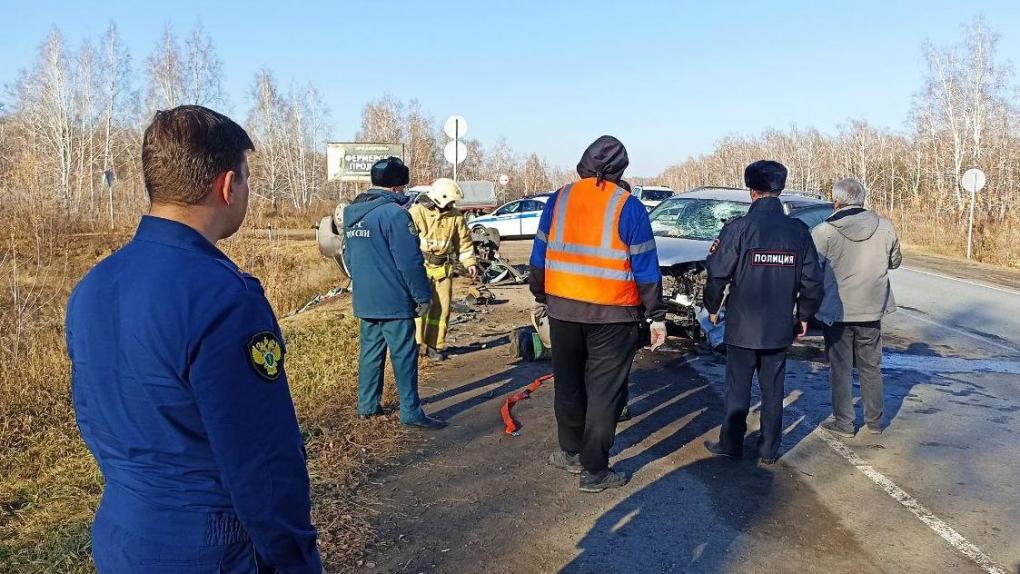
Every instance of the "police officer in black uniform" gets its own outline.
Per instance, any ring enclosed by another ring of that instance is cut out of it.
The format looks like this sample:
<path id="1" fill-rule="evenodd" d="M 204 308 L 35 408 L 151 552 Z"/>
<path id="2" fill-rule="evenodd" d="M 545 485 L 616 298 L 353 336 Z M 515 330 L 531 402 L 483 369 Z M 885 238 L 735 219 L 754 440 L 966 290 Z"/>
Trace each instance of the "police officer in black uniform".
<path id="1" fill-rule="evenodd" d="M 741 458 L 751 398 L 752 376 L 757 371 L 762 396 L 761 429 L 758 447 L 762 464 L 773 464 L 778 457 L 781 442 L 786 354 L 796 331 L 798 339 L 807 333 L 807 320 L 818 310 L 822 297 L 822 276 L 815 247 L 808 228 L 804 223 L 785 214 L 779 196 L 785 186 L 788 169 L 778 162 L 762 160 L 751 164 L 745 169 L 745 184 L 750 190 L 752 204 L 747 214 L 727 223 L 712 246 L 707 261 L 708 278 L 704 291 L 704 306 L 715 324 L 725 296 L 727 361 L 725 406 L 726 413 L 718 441 L 704 443 L 712 454 Z"/>

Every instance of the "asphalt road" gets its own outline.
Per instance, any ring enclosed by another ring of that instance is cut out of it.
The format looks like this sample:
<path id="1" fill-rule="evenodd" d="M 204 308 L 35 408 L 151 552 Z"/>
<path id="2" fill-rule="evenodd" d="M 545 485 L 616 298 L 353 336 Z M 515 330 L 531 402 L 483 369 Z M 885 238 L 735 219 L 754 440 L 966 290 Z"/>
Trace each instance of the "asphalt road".
<path id="1" fill-rule="evenodd" d="M 379 541 L 360 568 L 386 572 L 796 572 L 1020 572 L 1020 344 L 1020 292 L 951 278 L 952 262 L 934 271 L 909 267 L 893 274 L 895 294 L 902 309 L 885 321 L 886 433 L 841 440 L 816 427 L 830 410 L 826 364 L 817 335 L 794 349 L 788 370 L 783 457 L 778 465 L 760 468 L 753 460 L 736 463 L 709 457 L 701 441 L 716 437 L 721 416 L 724 359 L 671 342 L 672 350 L 639 354 L 631 386 L 632 421 L 620 425 L 612 462 L 633 476 L 628 487 L 596 496 L 576 492 L 576 479 L 546 466 L 543 458 L 556 445 L 551 389 L 542 389 L 514 411 L 526 426 L 519 438 L 503 435 L 498 410 L 502 398 L 548 369 L 548 364 L 510 365 L 501 349 L 486 348 L 455 358 L 431 376 L 429 409 L 451 419 L 452 427 L 425 440 L 421 449 L 379 478 L 367 495 L 379 506 Z M 507 289 L 503 323 L 511 322 L 527 308 L 527 294 Z"/>

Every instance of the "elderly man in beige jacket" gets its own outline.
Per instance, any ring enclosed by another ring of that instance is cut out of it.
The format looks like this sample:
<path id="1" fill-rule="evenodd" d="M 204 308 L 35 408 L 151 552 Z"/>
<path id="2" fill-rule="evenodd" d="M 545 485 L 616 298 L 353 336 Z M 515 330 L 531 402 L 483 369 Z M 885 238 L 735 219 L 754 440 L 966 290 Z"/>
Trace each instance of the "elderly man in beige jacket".
<path id="1" fill-rule="evenodd" d="M 883 427 L 883 385 L 881 369 L 882 353 L 881 321 L 884 316 L 895 311 L 896 307 L 888 275 L 890 270 L 898 268 L 902 259 L 896 233 L 892 223 L 874 212 L 864 208 L 866 189 L 861 182 L 852 177 L 835 183 L 833 190 L 835 213 L 812 231 L 824 277 L 824 297 L 816 318 L 823 323 L 826 349 L 830 365 L 830 380 L 832 391 L 833 417 L 820 426 L 833 433 L 848 438 L 856 434 L 855 415 L 852 399 L 852 370 L 855 364 L 859 372 L 865 424 L 870 433 L 881 434 Z"/>

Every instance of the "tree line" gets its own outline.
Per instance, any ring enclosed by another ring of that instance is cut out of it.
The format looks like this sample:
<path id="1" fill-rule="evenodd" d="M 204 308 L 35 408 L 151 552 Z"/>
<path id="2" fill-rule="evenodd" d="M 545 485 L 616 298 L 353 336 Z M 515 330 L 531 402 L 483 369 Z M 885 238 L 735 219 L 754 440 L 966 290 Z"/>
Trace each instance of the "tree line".
<path id="1" fill-rule="evenodd" d="M 748 162 L 767 157 L 781 161 L 791 169 L 788 187 L 827 195 L 833 182 L 848 176 L 857 177 L 869 188 L 871 205 L 891 215 L 916 214 L 954 228 L 964 221 L 971 197 L 960 186 L 961 175 L 969 168 L 979 167 L 988 175 L 988 187 L 976 197 L 976 212 L 984 224 L 1003 224 L 1017 219 L 1011 209 L 1020 197 L 1020 88 L 1013 82 L 1014 66 L 996 58 L 998 36 L 981 18 L 964 27 L 962 40 L 945 45 L 925 44 L 923 51 L 925 67 L 924 83 L 914 95 L 911 110 L 902 131 L 876 127 L 863 120 L 848 120 L 833 135 L 795 126 L 785 130 L 771 129 L 755 136 L 735 136 L 721 139 L 710 154 L 689 158 L 666 169 L 657 179 L 679 190 L 707 184 L 743 187 L 742 169 Z"/>
<path id="2" fill-rule="evenodd" d="M 59 30 L 54 29 L 40 47 L 35 61 L 7 89 L 7 100 L 0 109 L 0 185 L 11 202 L 31 212 L 54 207 L 78 221 L 115 224 L 119 216 L 133 219 L 146 203 L 140 173 L 140 147 L 142 132 L 155 111 L 185 104 L 198 104 L 221 110 L 229 104 L 221 82 L 223 66 L 210 36 L 198 25 L 183 39 L 167 24 L 148 57 L 136 65 L 113 22 L 99 38 L 84 40 L 78 48 L 70 48 Z M 296 207 L 306 207 L 325 176 L 320 156 L 328 112 L 314 86 L 295 85 L 283 92 L 269 70 L 260 70 L 252 83 L 248 116 L 237 118 L 246 124 L 260 152 L 252 160 L 256 194 L 264 194 L 274 207 L 283 200 Z"/>
<path id="3" fill-rule="evenodd" d="M 223 110 L 230 104 L 221 82 L 223 66 L 210 36 L 198 25 L 183 38 L 168 24 L 147 56 L 137 63 L 125 46 L 114 22 L 100 35 L 71 48 L 60 31 L 55 28 L 39 48 L 35 61 L 8 87 L 0 111 L 0 188 L 8 199 L 8 206 L 29 214 L 52 209 L 87 225 L 130 223 L 147 205 L 140 172 L 140 147 L 142 132 L 155 111 L 191 103 Z M 313 83 L 282 86 L 271 69 L 258 70 L 246 95 L 247 115 L 237 117 L 249 131 L 258 151 L 251 157 L 252 189 L 256 202 L 270 212 L 308 209 L 316 200 L 330 200 L 355 193 L 357 185 L 326 182 L 325 143 L 333 136 L 329 110 Z M 365 105 L 356 141 L 405 142 L 414 184 L 425 184 L 451 170 L 442 156 L 440 125 L 413 100 L 408 103 L 386 96 Z M 518 155 L 502 140 L 486 151 L 478 140 L 468 140 L 469 157 L 461 169 L 462 177 L 495 180 L 504 173 L 515 183 L 500 191 L 508 197 L 550 189 L 560 174 L 535 154 Z"/>
<path id="4" fill-rule="evenodd" d="M 870 204 L 906 224 L 924 221 L 922 242 L 957 241 L 971 198 L 959 186 L 962 173 L 978 166 L 988 174 L 988 186 L 976 199 L 980 255 L 1016 265 L 1020 259 L 1020 225 L 1011 208 L 1020 197 L 1020 94 L 1013 65 L 997 55 L 998 35 L 980 18 L 963 27 L 962 38 L 946 45 L 924 44 L 922 52 L 925 73 L 901 130 L 878 127 L 851 118 L 831 134 L 801 126 L 722 138 L 711 153 L 685 159 L 652 178 L 634 178 L 632 183 L 659 183 L 681 191 L 702 185 L 742 186 L 742 166 L 761 158 L 777 159 L 790 167 L 790 187 L 826 196 L 834 181 L 853 175 L 871 189 Z M 9 209 L 33 213 L 49 210 L 93 226 L 131 222 L 147 205 L 140 175 L 140 134 L 155 110 L 192 102 L 224 110 L 230 103 L 220 80 L 224 68 L 210 37 L 199 25 L 182 37 L 168 24 L 146 57 L 136 63 L 112 22 L 103 34 L 71 48 L 57 29 L 40 45 L 37 57 L 7 89 L 0 111 L 0 185 Z M 336 137 L 321 93 L 311 83 L 282 86 L 271 69 L 259 69 L 243 97 L 248 112 L 241 116 L 259 151 L 251 157 L 252 187 L 258 210 L 305 210 L 319 200 L 332 200 L 355 193 L 361 186 L 326 181 L 325 142 Z M 436 119 L 416 101 L 384 96 L 364 105 L 354 141 L 404 142 L 413 185 L 452 173 L 441 152 L 446 140 Z M 553 189 L 576 177 L 571 170 L 552 166 L 536 153 L 517 153 L 502 138 L 486 147 L 476 139 L 467 139 L 468 156 L 458 171 L 464 179 L 495 180 L 507 174 L 511 185 L 497 188 L 501 200 Z"/>
<path id="5" fill-rule="evenodd" d="M 356 135 L 356 142 L 403 142 L 412 183 L 426 184 L 438 177 L 451 177 L 452 167 L 443 157 L 443 147 L 448 140 L 433 117 L 425 111 L 416 100 L 405 102 L 389 95 L 366 104 L 363 110 L 361 128 Z M 467 180 L 484 180 L 496 182 L 505 174 L 511 182 L 505 189 L 497 185 L 497 192 L 502 200 L 513 199 L 525 195 L 549 191 L 577 177 L 571 172 L 551 165 L 536 153 L 520 154 L 515 152 L 502 137 L 489 148 L 485 148 L 479 140 L 470 138 L 462 140 L 468 151 L 465 160 L 458 166 L 458 177 Z"/>

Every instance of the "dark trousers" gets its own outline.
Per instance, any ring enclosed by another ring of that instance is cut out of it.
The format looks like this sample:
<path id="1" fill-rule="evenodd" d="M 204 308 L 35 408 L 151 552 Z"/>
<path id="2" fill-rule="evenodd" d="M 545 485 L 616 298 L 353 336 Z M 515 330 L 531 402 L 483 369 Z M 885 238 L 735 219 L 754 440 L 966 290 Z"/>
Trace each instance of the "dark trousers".
<path id="1" fill-rule="evenodd" d="M 726 414 L 720 433 L 720 447 L 726 452 L 736 457 L 742 456 L 743 444 L 747 426 L 747 417 L 750 407 L 753 374 L 757 372 L 761 395 L 759 453 L 762 458 L 774 458 L 778 456 L 782 438 L 783 405 L 787 348 L 765 350 L 745 348 L 727 345 L 727 359 L 725 404 Z"/>
<path id="2" fill-rule="evenodd" d="M 863 323 L 836 323 L 823 329 L 830 370 L 830 381 L 832 394 L 833 416 L 838 426 L 852 430 L 856 420 L 852 398 L 852 371 L 855 365 L 859 372 L 865 423 L 870 426 L 881 426 L 883 419 L 884 394 L 881 369 L 882 355 L 881 322 Z"/>
<path id="3" fill-rule="evenodd" d="M 413 319 L 394 319 L 390 320 L 360 319 L 360 351 L 358 393 L 359 397 L 358 413 L 364 415 L 374 414 L 379 408 L 382 396 L 387 347 L 392 361 L 400 405 L 400 421 L 406 423 L 417 421 L 425 417 L 420 405 L 418 386 L 418 346 L 415 340 L 415 323 Z"/>
<path id="4" fill-rule="evenodd" d="M 626 385 L 639 340 L 640 328 L 637 323 L 617 324 L 583 324 L 550 319 L 550 334 L 552 342 L 555 397 L 554 404 L 557 422 L 559 443 L 562 450 L 571 454 L 580 453 L 580 462 L 587 471 L 596 472 L 607 469 L 610 450 L 615 440 L 616 424 L 627 398 Z"/>

